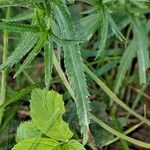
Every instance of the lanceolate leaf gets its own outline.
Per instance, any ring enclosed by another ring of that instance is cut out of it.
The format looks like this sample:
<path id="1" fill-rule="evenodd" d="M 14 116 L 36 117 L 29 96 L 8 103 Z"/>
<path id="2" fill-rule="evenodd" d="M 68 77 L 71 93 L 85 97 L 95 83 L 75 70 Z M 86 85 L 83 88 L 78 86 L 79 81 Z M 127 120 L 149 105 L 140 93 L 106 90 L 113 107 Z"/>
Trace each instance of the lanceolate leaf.
<path id="1" fill-rule="evenodd" d="M 40 31 L 39 27 L 33 25 L 29 25 L 17 23 L 12 23 L 0 22 L 0 29 L 6 30 L 10 32 L 29 32 L 36 33 L 40 32 Z"/>
<path id="2" fill-rule="evenodd" d="M 24 33 L 22 36 L 19 44 L 12 54 L 7 58 L 6 62 L 0 65 L 0 71 L 5 69 L 6 68 L 10 66 L 12 66 L 19 61 L 20 61 L 21 58 L 28 53 L 31 49 L 36 43 L 38 39 L 38 34 L 30 33 Z"/>
<path id="3" fill-rule="evenodd" d="M 19 6 L 23 7 L 27 7 L 28 5 L 27 1 L 29 0 L 0 0 L 0 7 L 4 7 L 13 6 L 18 6 L 19 8 Z"/>
<path id="4" fill-rule="evenodd" d="M 108 22 L 105 12 L 105 8 L 103 8 L 102 13 L 102 24 L 100 36 L 101 38 L 100 39 L 99 50 L 98 50 L 96 58 L 98 58 L 101 54 L 101 53 L 104 49 L 106 44 L 108 32 Z"/>
<path id="5" fill-rule="evenodd" d="M 120 63 L 119 69 L 116 77 L 114 89 L 114 93 L 118 94 L 119 92 L 119 90 L 122 85 L 123 79 L 124 79 L 126 74 L 132 63 L 133 58 L 136 56 L 137 47 L 135 39 L 129 44 L 129 45 L 125 51 L 121 60 Z"/>
<path id="6" fill-rule="evenodd" d="M 90 107 L 89 103 L 90 103 L 88 96 L 89 95 L 87 87 L 86 80 L 83 70 L 82 65 L 82 61 L 80 53 L 79 45 L 76 43 L 73 44 L 75 45 L 65 46 L 64 45 L 65 64 L 68 77 L 72 88 L 75 94 L 76 100 L 75 99 L 79 121 L 81 127 L 81 131 L 84 136 L 84 144 L 87 142 L 89 126 Z M 59 0 L 56 1 L 57 7 L 56 6 L 57 13 L 57 21 L 59 24 L 63 37 L 69 39 L 75 39 L 74 27 L 71 21 L 70 15 L 67 9 L 67 8 L 63 2 Z"/>
<path id="7" fill-rule="evenodd" d="M 101 22 L 99 15 L 99 13 L 95 13 L 97 14 L 92 14 L 79 20 L 76 24 L 76 28 L 77 32 L 76 30 L 77 37 L 78 39 L 86 41 L 90 40 L 90 39 L 93 35 L 97 29 L 98 29 Z"/>
<path id="8" fill-rule="evenodd" d="M 106 15 L 110 25 L 112 29 L 112 30 L 116 36 L 120 41 L 124 41 L 125 39 L 125 37 L 124 37 L 116 23 L 114 21 L 112 17 L 109 13 L 110 12 L 106 11 Z"/>
<path id="9" fill-rule="evenodd" d="M 139 74 L 140 84 L 146 84 L 146 73 L 147 67 L 148 69 L 150 64 L 149 57 L 148 45 L 148 40 L 144 25 L 143 24 L 138 18 L 135 18 L 134 26 L 134 30 L 137 46 L 137 55 L 139 67 Z"/>
<path id="10" fill-rule="evenodd" d="M 52 75 L 51 77 L 53 65 L 53 43 L 54 42 L 50 41 L 49 42 L 45 44 L 44 51 L 44 62 L 45 76 L 45 85 L 48 90 L 51 81 Z"/>
<path id="11" fill-rule="evenodd" d="M 25 20 L 30 19 L 34 16 L 35 13 L 33 12 L 26 12 L 28 13 L 20 14 L 19 15 L 6 19 L 0 19 L 4 22 L 17 22 Z"/>
<path id="12" fill-rule="evenodd" d="M 29 54 L 29 55 L 25 60 L 21 66 L 20 66 L 18 70 L 14 76 L 15 77 L 19 75 L 31 62 L 37 54 L 41 51 L 41 47 L 42 47 L 44 43 L 46 38 L 47 38 L 47 34 L 49 33 L 46 32 L 42 34 L 38 42 L 34 48 Z"/>
<path id="13" fill-rule="evenodd" d="M 66 142 L 68 140 L 73 136 L 73 134 L 70 130 L 67 124 L 62 120 L 62 116 L 64 112 L 65 114 L 64 102 L 63 104 L 62 96 L 53 91 L 42 90 L 40 89 L 36 89 L 32 92 L 31 99 L 31 114 L 32 120 L 37 128 L 39 129 L 45 134 L 49 137 L 57 140 Z"/>

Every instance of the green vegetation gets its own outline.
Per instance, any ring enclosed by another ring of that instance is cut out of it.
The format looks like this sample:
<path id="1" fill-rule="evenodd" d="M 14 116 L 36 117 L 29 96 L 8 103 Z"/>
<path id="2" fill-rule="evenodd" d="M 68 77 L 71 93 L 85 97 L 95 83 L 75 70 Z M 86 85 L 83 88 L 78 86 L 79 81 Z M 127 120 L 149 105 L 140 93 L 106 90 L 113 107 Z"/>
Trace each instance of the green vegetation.
<path id="1" fill-rule="evenodd" d="M 143 147 L 142 148 L 150 149 L 150 143 L 146 143 L 149 139 L 144 135 L 145 138 L 139 138 L 133 134 L 138 132 L 139 127 L 143 128 L 143 131 L 145 126 L 150 129 L 149 110 L 149 97 L 147 92 L 149 87 L 149 73 L 150 63 L 149 50 L 150 44 L 149 40 L 150 26 L 150 0 L 52 0 L 0 0 L 1 22 L 0 20 L 1 39 L 0 47 L 1 59 L 0 70 L 1 74 L 0 111 L 0 150 L 10 149 L 17 150 L 21 149 L 25 150 L 32 149 L 74 150 L 79 149 L 95 150 L 104 149 L 120 149 L 126 150 Z"/>

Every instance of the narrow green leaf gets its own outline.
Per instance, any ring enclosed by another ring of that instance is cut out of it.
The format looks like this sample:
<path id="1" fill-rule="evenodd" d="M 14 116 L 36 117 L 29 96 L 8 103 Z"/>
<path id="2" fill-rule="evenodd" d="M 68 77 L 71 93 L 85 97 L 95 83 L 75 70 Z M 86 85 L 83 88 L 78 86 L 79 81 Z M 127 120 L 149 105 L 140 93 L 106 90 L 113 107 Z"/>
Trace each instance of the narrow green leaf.
<path id="1" fill-rule="evenodd" d="M 36 33 L 40 32 L 40 30 L 38 26 L 30 25 L 22 24 L 18 23 L 14 23 L 0 22 L 0 29 L 5 30 L 11 32 L 27 32 Z"/>
<path id="2" fill-rule="evenodd" d="M 98 29 L 101 22 L 99 15 L 99 13 L 95 13 L 97 14 L 92 14 L 88 16 L 81 19 L 75 24 L 76 30 L 77 39 L 84 40 L 82 41 L 86 41 L 90 40 L 90 39 L 93 35 L 97 29 Z"/>
<path id="3" fill-rule="evenodd" d="M 48 90 L 52 77 L 51 73 L 52 75 L 53 62 L 53 43 L 54 42 L 50 41 L 49 42 L 45 44 L 44 53 L 44 61 L 45 75 L 45 85 Z"/>
<path id="4" fill-rule="evenodd" d="M 23 63 L 19 68 L 14 76 L 15 77 L 19 75 L 31 62 L 37 54 L 41 51 L 41 47 L 42 47 L 44 43 L 46 38 L 47 38 L 47 34 L 48 34 L 46 31 L 44 34 L 43 32 L 38 42 L 34 48 L 29 54 L 28 56 Z"/>
<path id="5" fill-rule="evenodd" d="M 5 69 L 9 67 L 10 66 L 12 66 L 19 61 L 22 57 L 28 53 L 35 44 L 36 43 L 38 39 L 38 35 L 37 34 L 29 33 L 24 33 L 22 36 L 18 46 L 17 47 L 11 55 L 7 58 L 6 62 L 0 65 L 0 71 Z"/>
<path id="6" fill-rule="evenodd" d="M 118 94 L 119 92 L 119 90 L 122 85 L 123 79 L 124 79 L 127 72 L 131 66 L 133 58 L 136 56 L 137 47 L 136 43 L 137 44 L 135 40 L 133 40 L 129 45 L 125 51 L 121 59 L 120 64 L 116 78 L 115 83 L 114 89 L 114 93 Z"/>
<path id="7" fill-rule="evenodd" d="M 105 8 L 103 8 L 102 13 L 102 24 L 100 36 L 101 38 L 100 39 L 99 50 L 98 50 L 96 58 L 98 58 L 101 54 L 101 53 L 105 48 L 106 43 L 107 39 L 108 31 L 108 22 L 105 11 Z"/>
<path id="8" fill-rule="evenodd" d="M 110 12 L 106 11 L 106 15 L 110 25 L 112 29 L 112 30 L 116 36 L 120 41 L 125 41 L 126 40 L 125 37 L 124 37 L 116 23 L 114 21 L 112 17 L 109 13 Z"/>
<path id="9" fill-rule="evenodd" d="M 33 85 L 28 87 L 24 89 L 23 89 L 16 94 L 13 95 L 10 99 L 6 100 L 6 102 L 0 106 L 0 110 L 3 109 L 10 104 L 17 101 L 18 100 L 22 100 L 20 99 L 26 95 L 26 94 L 30 93 L 33 89 L 37 87 L 37 85 Z"/>
<path id="10" fill-rule="evenodd" d="M 57 140 L 66 142 L 69 139 L 73 136 L 73 134 L 69 128 L 68 124 L 63 121 L 62 118 L 63 113 L 65 113 L 64 102 L 63 104 L 62 96 L 57 93 L 58 92 L 44 90 L 38 89 L 34 89 L 31 95 L 31 116 L 35 126 L 42 131 L 42 133 L 46 134 L 47 136 Z"/>
<path id="11" fill-rule="evenodd" d="M 139 67 L 139 72 L 140 84 L 146 84 L 146 70 L 149 68 L 150 64 L 149 55 L 149 51 L 148 49 L 149 45 L 147 35 L 145 28 L 145 27 L 141 21 L 137 18 L 135 18 L 134 21 L 135 21 L 134 24 L 134 30 L 137 46 L 137 55 Z"/>
<path id="12" fill-rule="evenodd" d="M 68 77 L 70 83 L 73 90 L 75 94 L 75 99 L 79 121 L 81 128 L 81 133 L 82 133 L 84 137 L 83 141 L 84 145 L 86 143 L 88 138 L 89 124 L 90 108 L 90 104 L 89 106 L 90 101 L 88 97 L 89 95 L 87 87 L 86 80 L 83 70 L 82 65 L 82 60 L 81 58 L 79 45 L 76 43 L 73 44 L 75 45 L 65 46 L 63 47 L 64 49 L 65 64 Z M 61 30 L 63 37 L 69 39 L 74 39 L 75 37 L 74 27 L 71 20 L 70 15 L 65 5 L 61 0 L 57 0 L 56 2 L 57 8 L 56 6 L 57 13 L 57 17 L 56 18 Z"/>
<path id="13" fill-rule="evenodd" d="M 23 7 L 28 7 L 28 5 L 27 0 L 0 0 L 0 7 L 4 7 L 15 6 L 20 7 L 18 6 Z"/>
<path id="14" fill-rule="evenodd" d="M 19 15 L 6 19 L 0 19 L 4 22 L 18 22 L 30 19 L 34 16 L 35 13 L 33 12 L 26 12 L 28 13 L 20 14 Z"/>

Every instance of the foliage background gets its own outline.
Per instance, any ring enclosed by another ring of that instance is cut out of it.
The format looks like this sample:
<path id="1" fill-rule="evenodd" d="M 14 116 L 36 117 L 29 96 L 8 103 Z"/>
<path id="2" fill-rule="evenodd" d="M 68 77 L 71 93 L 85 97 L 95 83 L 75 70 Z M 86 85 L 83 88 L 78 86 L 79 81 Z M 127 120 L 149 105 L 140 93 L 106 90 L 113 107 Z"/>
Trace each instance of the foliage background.
<path id="1" fill-rule="evenodd" d="M 64 62 L 64 54 L 62 48 L 63 47 L 69 44 L 71 45 L 74 40 L 80 44 L 81 54 L 84 63 L 91 69 L 93 73 L 105 83 L 113 92 L 116 95 L 127 105 L 133 110 L 146 117 L 149 118 L 150 114 L 149 105 L 150 107 L 149 86 L 149 50 L 150 44 L 149 40 L 150 32 L 150 22 L 149 18 L 150 6 L 150 2 L 145 0 L 131 1 L 133 0 L 106 0 L 102 1 L 92 0 L 87 0 L 73 1 L 67 0 L 66 4 L 71 14 L 71 18 L 75 27 L 76 39 L 63 39 L 63 35 L 58 33 L 55 39 L 54 49 L 57 59 L 61 66 L 63 71 L 67 74 Z M 91 102 L 91 112 L 110 126 L 121 132 L 139 123 L 139 120 L 132 116 L 122 108 L 112 102 L 111 93 L 106 93 L 86 74 L 88 89 L 90 94 L 89 98 Z M 23 69 L 22 73 L 15 78 L 13 78 L 19 67 L 24 61 L 27 56 L 23 57 L 19 62 L 8 69 L 6 95 L 6 99 L 12 98 L 13 95 L 25 88 L 36 83 L 40 87 L 45 88 L 44 48 L 40 46 L 41 51 L 34 60 Z M 27 93 L 18 101 L 13 102 L 5 108 L 2 124 L 0 130 L 0 149 L 10 149 L 15 143 L 15 135 L 17 126 L 23 121 L 30 119 L 29 110 L 30 93 Z M 64 116 L 64 119 L 69 123 L 71 128 L 74 132 L 77 139 L 82 139 L 75 104 L 64 84 L 54 66 L 53 70 L 50 84 L 46 85 L 49 89 L 53 89 L 64 95 L 63 96 L 67 112 Z M 115 136 L 102 128 L 92 121 L 90 122 L 90 137 L 85 149 L 118 149 L 122 150 L 125 146 L 121 140 L 108 145 L 107 142 L 111 141 Z M 7 28 L 7 24 L 2 25 L 2 22 L 13 22 L 18 23 L 17 19 L 23 24 L 31 24 L 31 17 L 20 21 L 18 15 L 21 14 L 26 14 L 35 13 L 33 8 L 15 7 L 11 7 L 10 20 L 4 19 L 6 15 L 6 8 L 2 7 L 0 10 L 0 16 L 2 19 L 0 23 L 1 32 L 0 41 L 0 54 L 3 54 L 3 30 Z M 150 126 L 143 124 L 128 135 L 130 136 L 146 142 L 150 142 L 150 136 L 148 132 Z M 9 34 L 9 55 L 12 53 L 18 44 L 23 31 L 13 32 L 14 28 L 13 27 Z M 143 149 L 136 146 L 128 143 L 130 149 Z M 0 1 L 0 5 L 1 5 L 7 1 Z M 2 57 L 0 57 L 0 60 L 2 64 Z M 119 124 L 119 129 L 117 128 L 117 124 Z M 113 121 L 117 119 L 117 123 Z M 75 63 L 78 64 L 78 59 Z M 77 89 L 78 87 L 72 86 Z"/>

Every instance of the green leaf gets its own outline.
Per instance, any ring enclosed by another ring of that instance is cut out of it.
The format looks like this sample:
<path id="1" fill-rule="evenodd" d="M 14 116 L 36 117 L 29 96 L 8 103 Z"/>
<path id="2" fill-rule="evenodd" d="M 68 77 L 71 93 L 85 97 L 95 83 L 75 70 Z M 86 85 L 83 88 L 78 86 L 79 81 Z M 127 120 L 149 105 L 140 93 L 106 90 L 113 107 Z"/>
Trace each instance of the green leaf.
<path id="1" fill-rule="evenodd" d="M 28 150 L 32 149 L 41 150 L 62 150 L 58 147 L 60 147 L 58 142 L 52 139 L 48 138 L 38 138 L 40 139 L 33 138 L 29 138 L 31 139 L 27 139 L 20 142 L 13 147 L 12 150 Z"/>
<path id="2" fill-rule="evenodd" d="M 22 24 L 18 23 L 14 23 L 0 22 L 0 29 L 5 30 L 11 32 L 27 32 L 36 33 L 40 32 L 40 28 L 38 26 L 30 25 Z"/>
<path id="3" fill-rule="evenodd" d="M 42 131 L 42 133 L 43 133 L 52 138 L 61 141 L 66 141 L 71 138 L 73 134 L 70 130 L 67 124 L 62 120 L 62 116 L 65 111 L 64 104 L 62 98 L 62 96 L 57 93 L 53 91 L 42 90 L 40 89 L 34 89 L 31 96 L 31 116 L 34 123 L 36 127 Z"/>
<path id="4" fill-rule="evenodd" d="M 124 37 L 116 23 L 114 21 L 112 17 L 109 13 L 110 12 L 106 11 L 106 15 L 112 30 L 116 36 L 120 41 L 125 41 L 126 40 L 125 37 Z"/>
<path id="5" fill-rule="evenodd" d="M 77 33 L 77 39 L 84 40 L 82 41 L 86 41 L 90 40 L 90 39 L 93 35 L 95 32 L 99 27 L 101 21 L 99 15 L 99 13 L 95 13 L 97 14 L 92 14 L 79 20 L 76 24 L 76 28 L 77 32 L 76 35 Z"/>
<path id="6" fill-rule="evenodd" d="M 11 98 L 6 100 L 5 103 L 0 106 L 0 110 L 3 109 L 10 104 L 17 101 L 17 100 L 21 100 L 21 98 L 25 96 L 25 95 L 29 93 L 35 88 L 36 88 L 36 85 L 31 85 L 33 86 L 30 86 L 26 88 L 21 90 L 22 91 L 17 92 L 17 94 L 14 94 Z"/>
<path id="7" fill-rule="evenodd" d="M 102 13 L 102 24 L 100 36 L 101 38 L 100 39 L 99 50 L 98 50 L 96 58 L 98 58 L 101 54 L 102 52 L 105 48 L 106 43 L 107 39 L 108 31 L 108 22 L 105 11 L 105 8 L 103 8 Z"/>
<path id="8" fill-rule="evenodd" d="M 37 129 L 32 121 L 26 121 L 28 122 L 21 123 L 17 129 L 16 140 L 17 144 L 18 143 L 24 140 L 31 138 L 37 138 L 41 135 L 41 131 Z"/>
<path id="9" fill-rule="evenodd" d="M 50 41 L 49 42 L 45 44 L 44 53 L 44 62 L 45 76 L 45 85 L 48 90 L 52 77 L 51 73 L 52 75 L 53 62 L 53 43 L 54 42 Z"/>
<path id="10" fill-rule="evenodd" d="M 89 106 L 90 101 L 88 97 L 89 95 L 87 87 L 85 75 L 83 71 L 82 63 L 82 58 L 81 58 L 79 45 L 76 43 L 72 44 L 74 45 L 67 45 L 62 48 L 64 49 L 65 65 L 66 69 L 68 78 L 72 88 L 75 94 L 75 99 L 77 110 L 78 115 L 79 119 L 79 123 L 81 127 L 81 133 L 82 133 L 84 137 L 83 141 L 84 145 L 86 143 L 88 138 L 89 125 L 90 119 L 89 121 L 90 113 L 90 104 Z M 56 5 L 58 6 L 56 7 L 57 13 L 56 12 L 57 17 L 56 18 L 61 30 L 63 37 L 67 39 L 75 39 L 75 34 L 74 27 L 71 20 L 70 15 L 65 4 L 61 1 L 59 0 L 57 0 Z"/>
<path id="11" fill-rule="evenodd" d="M 6 62 L 0 65 L 0 71 L 5 69 L 9 67 L 10 66 L 12 66 L 19 61 L 22 57 L 28 53 L 35 44 L 36 43 L 38 39 L 38 35 L 37 34 L 29 33 L 24 33 L 22 36 L 18 46 L 17 47 L 11 55 L 7 58 Z"/>
<path id="12" fill-rule="evenodd" d="M 147 35 L 144 24 L 143 25 L 142 21 L 137 18 L 135 18 L 134 21 L 135 21 L 134 24 L 134 30 L 137 46 L 137 55 L 139 67 L 139 72 L 140 84 L 146 84 L 146 71 L 149 67 L 150 63 L 149 56 L 149 49 L 148 51 L 149 44 Z"/>
<path id="13" fill-rule="evenodd" d="M 119 92 L 119 90 L 122 85 L 123 79 L 124 79 L 127 72 L 131 66 L 133 58 L 136 56 L 137 47 L 136 42 L 133 38 L 133 40 L 129 45 L 125 51 L 121 59 L 120 64 L 116 78 L 115 82 L 114 91 L 117 95 Z"/>
<path id="14" fill-rule="evenodd" d="M 39 40 L 34 48 L 29 54 L 28 56 L 23 63 L 19 68 L 14 76 L 15 77 L 19 75 L 31 62 L 37 54 L 41 51 L 41 47 L 42 47 L 44 43 L 46 38 L 47 38 L 47 34 L 48 34 L 46 31 L 44 34 L 43 32 Z"/>
<path id="15" fill-rule="evenodd" d="M 26 13 L 20 14 L 16 16 L 11 17 L 7 19 L 0 19 L 4 22 L 18 22 L 30 19 L 34 16 L 34 12 L 28 12 Z"/>
<path id="16" fill-rule="evenodd" d="M 28 5 L 27 1 L 29 0 L 0 0 L 0 7 L 4 7 L 15 6 L 20 7 L 18 6 L 23 7 L 27 7 Z"/>
<path id="17" fill-rule="evenodd" d="M 65 144 L 63 145 L 61 149 L 64 150 L 85 150 L 84 146 L 77 141 L 75 140 L 70 140 Z"/>

